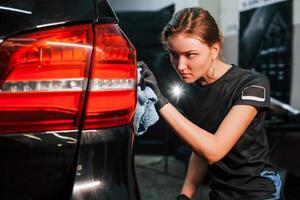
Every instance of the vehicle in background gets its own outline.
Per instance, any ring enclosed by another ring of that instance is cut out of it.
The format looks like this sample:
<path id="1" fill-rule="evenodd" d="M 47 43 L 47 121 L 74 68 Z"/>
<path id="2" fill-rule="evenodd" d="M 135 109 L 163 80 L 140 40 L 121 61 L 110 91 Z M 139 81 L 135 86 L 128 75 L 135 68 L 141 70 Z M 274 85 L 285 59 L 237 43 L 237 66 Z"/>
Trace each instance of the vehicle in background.
<path id="1" fill-rule="evenodd" d="M 136 53 L 135 49 L 119 27 L 117 18 L 106 0 L 27 0 L 16 0 L 12 1 L 1 1 L 0 6 L 0 149 L 1 164 L 0 199 L 35 199 L 64 199 L 109 199 L 132 200 L 139 199 L 139 195 L 135 176 L 133 160 L 133 145 L 135 133 L 133 122 L 136 100 Z"/>

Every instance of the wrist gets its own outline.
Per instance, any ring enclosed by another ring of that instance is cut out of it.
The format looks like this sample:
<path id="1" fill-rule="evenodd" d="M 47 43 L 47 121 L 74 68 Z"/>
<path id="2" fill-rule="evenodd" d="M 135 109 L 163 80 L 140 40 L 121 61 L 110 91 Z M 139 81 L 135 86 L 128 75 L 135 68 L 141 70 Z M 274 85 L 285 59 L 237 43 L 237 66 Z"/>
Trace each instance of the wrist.
<path id="1" fill-rule="evenodd" d="M 164 106 L 168 103 L 169 103 L 168 99 L 162 96 L 161 96 L 155 104 L 155 106 L 158 112 L 163 106 Z"/>
<path id="2" fill-rule="evenodd" d="M 176 200 L 190 200 L 190 198 L 184 194 L 180 194 L 178 195 Z"/>

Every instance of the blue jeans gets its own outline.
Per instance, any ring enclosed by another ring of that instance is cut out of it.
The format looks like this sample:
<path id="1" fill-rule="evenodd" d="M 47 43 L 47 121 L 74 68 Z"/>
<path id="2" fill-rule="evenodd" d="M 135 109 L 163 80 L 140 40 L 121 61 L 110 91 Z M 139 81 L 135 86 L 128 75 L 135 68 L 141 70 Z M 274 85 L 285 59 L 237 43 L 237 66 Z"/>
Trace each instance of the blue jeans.
<path id="1" fill-rule="evenodd" d="M 274 194 L 273 192 L 272 198 L 266 200 L 280 200 L 281 196 L 280 197 L 281 187 L 281 180 L 279 174 L 273 171 L 268 171 L 266 170 L 260 173 L 261 176 L 266 178 L 272 181 L 275 186 L 276 191 L 275 192 Z"/>

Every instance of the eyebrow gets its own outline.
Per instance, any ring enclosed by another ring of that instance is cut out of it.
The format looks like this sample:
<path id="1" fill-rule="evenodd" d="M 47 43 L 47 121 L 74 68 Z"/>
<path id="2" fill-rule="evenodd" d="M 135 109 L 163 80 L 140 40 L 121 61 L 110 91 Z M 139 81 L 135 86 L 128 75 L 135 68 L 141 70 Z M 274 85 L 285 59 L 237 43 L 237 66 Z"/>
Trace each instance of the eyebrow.
<path id="1" fill-rule="evenodd" d="M 170 49 L 167 50 L 171 53 L 182 54 L 193 53 L 197 51 L 197 50 L 194 49 L 183 52 L 179 52 L 179 53 Z"/>

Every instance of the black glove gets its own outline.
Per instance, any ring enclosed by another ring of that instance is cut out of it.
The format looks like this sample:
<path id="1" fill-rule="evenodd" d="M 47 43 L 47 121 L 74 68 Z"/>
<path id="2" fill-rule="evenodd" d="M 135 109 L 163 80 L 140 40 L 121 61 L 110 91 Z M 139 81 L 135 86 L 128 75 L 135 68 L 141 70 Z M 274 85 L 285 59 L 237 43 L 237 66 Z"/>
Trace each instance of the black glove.
<path id="1" fill-rule="evenodd" d="M 190 200 L 190 198 L 183 194 L 179 194 L 181 195 L 178 195 L 176 200 Z"/>
<path id="2" fill-rule="evenodd" d="M 142 68 L 140 81 L 139 84 L 143 90 L 146 86 L 147 86 L 151 88 L 157 96 L 158 100 L 155 105 L 157 110 L 159 110 L 165 105 L 170 102 L 162 95 L 162 94 L 159 88 L 155 77 L 151 70 L 148 67 L 143 61 L 140 61 L 136 64 L 139 65 L 137 66 Z"/>

